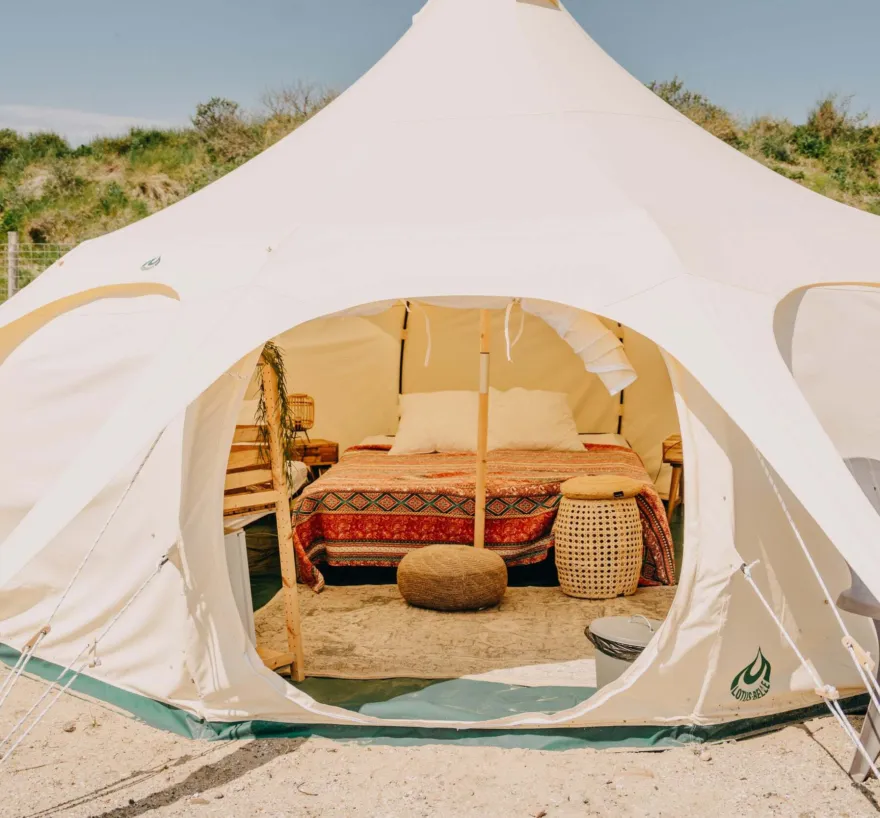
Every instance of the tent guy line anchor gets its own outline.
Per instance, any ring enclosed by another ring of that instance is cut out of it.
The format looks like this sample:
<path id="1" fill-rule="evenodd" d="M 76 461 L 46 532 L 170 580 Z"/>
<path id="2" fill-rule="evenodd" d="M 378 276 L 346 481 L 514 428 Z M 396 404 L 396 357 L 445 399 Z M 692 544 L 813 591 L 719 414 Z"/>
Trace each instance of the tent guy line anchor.
<path id="1" fill-rule="evenodd" d="M 10 671 L 0 686 L 0 708 L 6 700 L 16 680 L 21 674 L 23 666 L 27 659 L 33 651 L 36 645 L 51 631 L 51 627 L 47 624 L 38 630 L 25 645 L 16 663 Z"/>

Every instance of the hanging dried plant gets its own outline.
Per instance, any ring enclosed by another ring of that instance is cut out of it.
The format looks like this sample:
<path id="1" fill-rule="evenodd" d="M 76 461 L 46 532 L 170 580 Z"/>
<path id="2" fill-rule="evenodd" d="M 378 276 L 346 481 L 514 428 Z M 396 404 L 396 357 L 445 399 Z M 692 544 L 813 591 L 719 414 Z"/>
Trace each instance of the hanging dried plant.
<path id="1" fill-rule="evenodd" d="M 285 368 L 281 349 L 272 341 L 265 343 L 258 366 L 269 366 L 277 377 L 280 414 L 281 443 L 285 456 L 285 473 L 288 484 L 292 488 L 292 475 L 286 464 L 290 460 L 302 460 L 303 451 L 297 442 L 297 421 L 289 403 Z M 255 412 L 255 421 L 260 431 L 262 447 L 260 447 L 261 457 L 268 463 L 270 427 L 263 379 L 260 376 L 257 404 Z"/>

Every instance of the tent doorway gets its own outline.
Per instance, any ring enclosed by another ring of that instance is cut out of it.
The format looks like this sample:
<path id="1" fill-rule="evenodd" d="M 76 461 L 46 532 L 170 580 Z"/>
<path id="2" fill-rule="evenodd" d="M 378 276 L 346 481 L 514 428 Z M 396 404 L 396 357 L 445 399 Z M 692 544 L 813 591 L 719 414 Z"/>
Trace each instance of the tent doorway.
<path id="1" fill-rule="evenodd" d="M 669 522 L 676 564 L 669 582 L 644 583 L 635 595 L 607 600 L 575 600 L 560 588 L 549 521 L 548 545 L 535 560 L 509 559 L 507 594 L 498 609 L 449 615 L 406 606 L 396 588 L 397 554 L 389 557 L 375 540 L 349 558 L 343 546 L 308 543 L 323 580 L 319 595 L 300 584 L 306 680 L 294 683 L 319 701 L 382 715 L 405 718 L 412 699 L 443 710 L 453 702 L 457 719 L 465 706 L 476 721 L 504 713 L 533 711 L 537 696 L 546 712 L 568 708 L 594 694 L 597 685 L 594 649 L 583 633 L 592 620 L 607 616 L 639 616 L 662 621 L 673 601 L 683 545 L 682 507 Z M 315 438 L 337 442 L 343 463 L 325 476 L 310 474 L 308 486 L 292 491 L 294 530 L 304 522 L 303 500 L 331 481 L 359 456 L 385 461 L 398 424 L 398 387 L 404 383 L 404 394 L 462 391 L 478 387 L 479 310 L 400 303 L 371 316 L 332 316 L 292 329 L 278 338 L 288 390 L 315 397 Z M 613 322 L 604 322 L 630 358 L 639 378 L 621 392 L 612 396 L 559 334 L 536 316 L 511 317 L 508 310 L 491 310 L 492 386 L 499 389 L 551 390 L 565 394 L 586 449 L 602 455 L 599 470 L 614 473 L 616 463 L 625 472 L 636 463 L 658 498 L 669 490 L 669 465 L 663 462 L 663 442 L 678 430 L 672 390 L 661 353 L 649 340 Z M 287 629 L 275 515 L 269 514 L 244 526 L 255 643 L 264 657 L 284 652 Z M 261 382 L 255 377 L 246 391 L 238 420 L 239 428 L 252 423 L 261 398 Z M 376 526 L 376 519 L 353 515 L 348 526 Z M 374 494 L 388 493 L 390 487 L 370 486 Z M 518 342 L 507 355 L 507 342 L 519 334 Z M 434 468 L 429 457 L 418 468 Z"/>

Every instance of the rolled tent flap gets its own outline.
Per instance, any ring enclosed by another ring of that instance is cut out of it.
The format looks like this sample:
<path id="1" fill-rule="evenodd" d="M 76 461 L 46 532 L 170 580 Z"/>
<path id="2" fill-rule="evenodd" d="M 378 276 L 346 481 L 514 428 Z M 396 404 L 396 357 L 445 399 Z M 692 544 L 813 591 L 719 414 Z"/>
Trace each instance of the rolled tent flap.
<path id="1" fill-rule="evenodd" d="M 636 380 L 637 375 L 630 362 L 626 353 L 621 345 L 591 361 L 585 361 L 585 366 L 587 370 L 597 375 L 611 395 L 615 395 L 632 384 Z"/>
<path id="2" fill-rule="evenodd" d="M 536 299 L 523 299 L 521 303 L 522 309 L 544 320 L 575 352 L 583 361 L 586 370 L 597 375 L 611 395 L 615 395 L 633 383 L 638 376 L 626 354 L 621 340 L 595 315 L 572 307 Z M 507 298 L 443 297 L 418 300 L 436 306 L 469 309 L 505 309 L 510 302 Z M 385 300 L 362 305 L 336 314 L 352 316 L 369 316 L 383 312 L 397 304 L 398 300 Z"/>

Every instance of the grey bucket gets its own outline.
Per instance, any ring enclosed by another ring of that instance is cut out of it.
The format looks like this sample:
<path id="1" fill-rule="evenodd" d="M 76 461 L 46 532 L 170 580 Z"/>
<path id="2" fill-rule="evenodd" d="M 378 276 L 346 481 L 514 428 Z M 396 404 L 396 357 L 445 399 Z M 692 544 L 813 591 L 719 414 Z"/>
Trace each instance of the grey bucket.
<path id="1" fill-rule="evenodd" d="M 585 634 L 596 648 L 596 667 L 597 687 L 601 688 L 614 681 L 625 672 L 642 652 L 662 624 L 662 620 L 649 619 L 641 615 L 606 617 L 594 620 L 585 628 Z"/>

